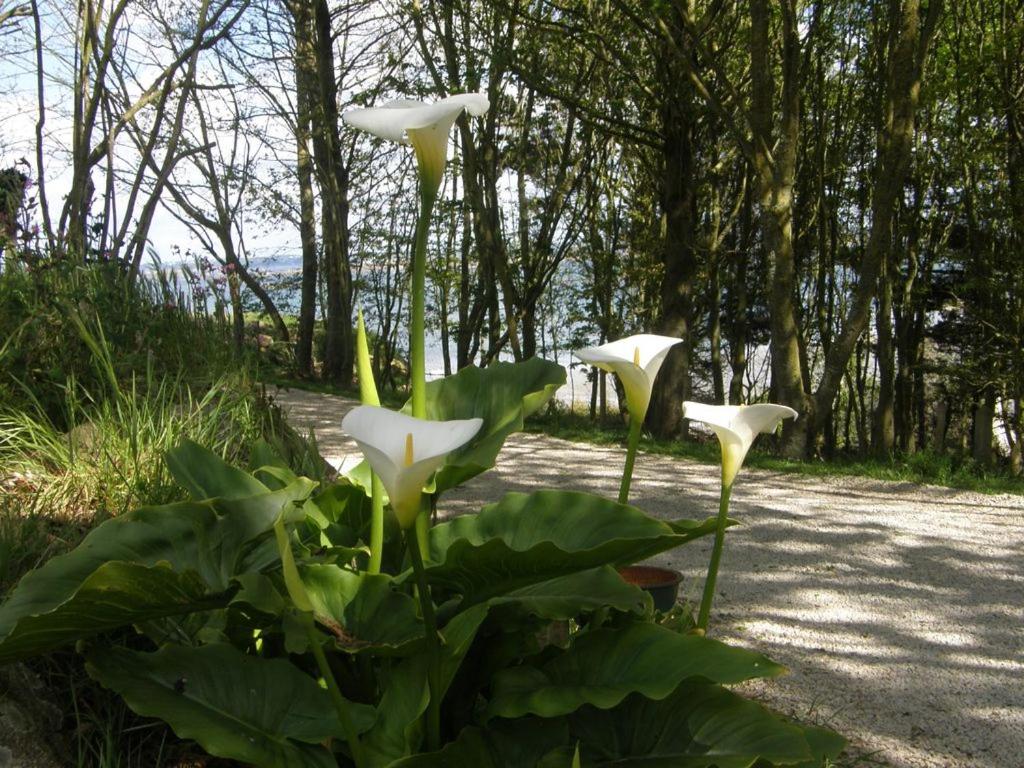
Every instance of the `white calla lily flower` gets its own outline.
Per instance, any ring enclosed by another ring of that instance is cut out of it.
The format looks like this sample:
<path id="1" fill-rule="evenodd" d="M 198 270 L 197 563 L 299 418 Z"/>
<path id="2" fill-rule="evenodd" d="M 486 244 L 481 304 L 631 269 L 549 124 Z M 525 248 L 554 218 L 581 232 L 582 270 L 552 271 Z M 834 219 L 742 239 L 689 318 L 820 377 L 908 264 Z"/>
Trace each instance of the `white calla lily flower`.
<path id="1" fill-rule="evenodd" d="M 431 476 L 443 463 L 448 454 L 464 445 L 476 435 L 483 423 L 481 418 L 445 421 L 428 421 L 374 406 L 360 406 L 351 410 L 343 419 L 342 429 L 356 441 L 368 462 L 383 484 L 402 529 L 408 529 L 414 524 L 419 511 L 422 490 Z"/>
<path id="2" fill-rule="evenodd" d="M 344 113 L 341 117 L 346 124 L 384 139 L 399 143 L 412 145 L 416 153 L 418 165 L 425 182 L 435 186 L 439 185 L 446 161 L 448 136 L 452 125 L 464 110 L 476 117 L 486 113 L 490 105 L 487 95 L 479 93 L 468 93 L 450 96 L 433 103 L 428 103 L 402 99 L 389 102 L 379 107 L 352 110 Z"/>
<path id="3" fill-rule="evenodd" d="M 722 450 L 722 481 L 724 486 L 731 486 L 750 448 L 758 434 L 773 432 L 784 419 L 797 417 L 797 412 L 791 407 L 775 404 L 729 405 L 712 405 L 686 401 L 683 405 L 685 418 L 703 423 L 710 427 L 718 437 Z"/>
<path id="4" fill-rule="evenodd" d="M 616 374 L 622 383 L 625 392 L 631 420 L 637 417 L 641 422 L 646 415 L 655 379 L 671 347 L 682 342 L 683 339 L 652 334 L 638 334 L 599 346 L 580 349 L 574 352 L 577 358 L 586 363 Z"/>

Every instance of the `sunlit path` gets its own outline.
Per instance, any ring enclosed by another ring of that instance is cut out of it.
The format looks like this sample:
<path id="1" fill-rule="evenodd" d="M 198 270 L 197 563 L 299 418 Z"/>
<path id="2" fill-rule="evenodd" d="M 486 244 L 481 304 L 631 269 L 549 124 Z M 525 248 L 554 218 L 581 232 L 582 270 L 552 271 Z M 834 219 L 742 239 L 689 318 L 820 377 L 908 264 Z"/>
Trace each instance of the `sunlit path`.
<path id="1" fill-rule="evenodd" d="M 757 687 L 756 695 L 784 712 L 829 724 L 849 738 L 857 750 L 896 768 L 1018 768 L 1024 759 L 1024 499 L 846 477 L 814 478 L 744 469 L 733 495 L 732 515 L 744 523 L 728 536 L 712 623 L 712 633 L 762 651 L 792 669 L 788 676 Z M 624 450 L 581 445 L 539 435 L 516 435 L 507 443 L 497 468 L 448 495 L 441 505 L 445 514 L 469 511 L 507 491 L 542 486 L 585 490 L 615 497 Z M 635 468 L 632 502 L 661 518 L 713 515 L 717 502 L 717 469 L 680 459 L 641 454 Z M 342 398 L 294 390 L 274 394 L 299 429 L 314 427 L 322 454 L 335 464 L 356 451 L 339 429 L 342 416 L 352 403 Z M 661 558 L 685 573 L 684 594 L 696 602 L 711 541 L 703 540 Z"/>

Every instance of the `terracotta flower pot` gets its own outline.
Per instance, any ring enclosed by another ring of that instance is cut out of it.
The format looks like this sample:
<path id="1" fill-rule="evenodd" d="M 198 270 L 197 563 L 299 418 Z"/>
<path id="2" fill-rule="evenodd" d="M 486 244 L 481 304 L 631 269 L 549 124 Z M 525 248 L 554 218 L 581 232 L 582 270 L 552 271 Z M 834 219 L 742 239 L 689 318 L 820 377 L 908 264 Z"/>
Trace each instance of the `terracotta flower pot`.
<path id="1" fill-rule="evenodd" d="M 683 577 L 679 571 L 653 566 L 635 565 L 618 568 L 618 572 L 623 580 L 638 587 L 652 595 L 655 609 L 662 612 L 666 612 L 672 609 L 675 604 L 678 595 L 679 585 Z"/>

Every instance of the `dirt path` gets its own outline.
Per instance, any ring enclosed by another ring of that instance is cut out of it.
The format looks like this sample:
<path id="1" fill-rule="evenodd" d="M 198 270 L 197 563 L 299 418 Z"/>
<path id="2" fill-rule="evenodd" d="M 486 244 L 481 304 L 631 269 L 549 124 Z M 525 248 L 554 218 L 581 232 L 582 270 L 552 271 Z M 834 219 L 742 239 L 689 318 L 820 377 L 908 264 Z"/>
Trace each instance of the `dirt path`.
<path id="1" fill-rule="evenodd" d="M 744 523 L 727 538 L 712 624 L 714 635 L 761 651 L 790 668 L 791 674 L 756 688 L 756 695 L 784 712 L 831 725 L 849 738 L 858 752 L 872 756 L 860 765 L 888 765 L 898 768 L 1024 768 L 1024 497 L 991 496 L 942 488 L 843 477 L 817 478 L 745 469 L 733 493 L 732 515 Z M 625 451 L 568 442 L 540 435 L 516 435 L 506 445 L 497 468 L 448 495 L 442 504 L 449 513 L 470 511 L 508 491 L 540 486 L 577 489 L 615 497 Z M 658 517 L 705 517 L 717 511 L 717 468 L 675 458 L 639 455 L 630 502 Z M 322 454 L 335 463 L 356 450 L 340 431 L 341 418 L 351 402 L 331 396 L 289 389 L 276 395 L 297 428 L 315 427 Z M 696 602 L 711 543 L 705 539 L 658 558 L 686 573 L 683 593 Z"/>

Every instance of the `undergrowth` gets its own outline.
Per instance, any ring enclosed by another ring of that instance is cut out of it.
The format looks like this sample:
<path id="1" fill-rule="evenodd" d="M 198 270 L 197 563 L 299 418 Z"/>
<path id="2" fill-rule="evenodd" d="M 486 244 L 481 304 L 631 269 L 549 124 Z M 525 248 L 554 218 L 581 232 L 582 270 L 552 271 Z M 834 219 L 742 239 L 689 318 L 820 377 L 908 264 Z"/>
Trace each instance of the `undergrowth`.
<path id="1" fill-rule="evenodd" d="M 856 476 L 880 480 L 938 485 L 987 493 L 1024 494 L 1024 480 L 994 469 L 986 469 L 963 457 L 926 451 L 895 457 L 890 461 L 852 456 L 838 456 L 830 459 L 800 460 L 787 459 L 755 446 L 744 461 L 745 467 L 813 476 Z M 541 433 L 571 441 L 602 445 L 625 445 L 628 430 L 618 419 L 601 422 L 592 421 L 587 415 L 558 409 L 534 415 L 526 423 L 527 432 Z M 717 465 L 721 461 L 718 442 L 711 434 L 705 438 L 695 435 L 687 440 L 662 440 L 645 433 L 640 445 L 641 449 L 650 453 L 676 457 Z"/>
<path id="2" fill-rule="evenodd" d="M 316 478 L 322 472 L 315 449 L 289 428 L 258 382 L 256 348 L 232 349 L 228 319 L 191 299 L 188 290 L 163 274 L 131 280 L 115 264 L 77 265 L 48 261 L 32 269 L 9 269 L 0 274 L 0 499 L 0 592 L 6 595 L 21 576 L 38 565 L 75 547 L 97 523 L 140 506 L 162 504 L 181 498 L 181 490 L 168 474 L 163 455 L 186 438 L 199 442 L 233 463 L 246 464 L 248 447 L 262 437 L 303 474 Z M 2 671 L 0 695 L 15 702 L 29 721 L 21 737 L 32 742 L 30 748 L 49 752 L 58 764 L 94 768 L 149 768 L 215 765 L 175 738 L 164 724 L 136 716 L 115 696 L 90 680 L 78 654 L 63 651 Z"/>

